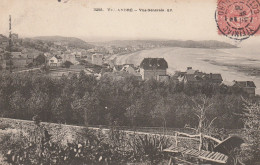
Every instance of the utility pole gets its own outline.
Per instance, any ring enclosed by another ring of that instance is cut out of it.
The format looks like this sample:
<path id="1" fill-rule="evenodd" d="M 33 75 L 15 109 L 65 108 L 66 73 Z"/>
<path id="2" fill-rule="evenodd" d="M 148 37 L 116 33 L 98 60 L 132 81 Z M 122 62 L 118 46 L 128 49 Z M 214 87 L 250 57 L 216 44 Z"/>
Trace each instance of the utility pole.
<path id="1" fill-rule="evenodd" d="M 11 15 L 9 15 L 9 58 L 8 56 L 9 60 L 9 69 L 11 73 L 12 71 L 12 58 L 11 55 L 12 57 L 11 51 L 12 53 L 12 30 L 11 19 Z"/>

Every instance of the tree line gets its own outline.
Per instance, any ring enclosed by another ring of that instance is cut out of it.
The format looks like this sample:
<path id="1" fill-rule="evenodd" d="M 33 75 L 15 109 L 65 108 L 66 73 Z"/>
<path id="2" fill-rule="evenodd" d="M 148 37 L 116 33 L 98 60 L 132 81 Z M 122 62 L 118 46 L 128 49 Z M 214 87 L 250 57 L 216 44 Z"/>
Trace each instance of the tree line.
<path id="1" fill-rule="evenodd" d="M 137 127 L 140 126 L 159 126 L 180 128 L 185 126 L 196 127 L 200 124 L 212 124 L 218 128 L 243 128 L 243 122 L 240 115 L 243 111 L 243 97 L 248 97 L 238 88 L 228 88 L 225 86 L 210 84 L 205 84 L 197 86 L 189 85 L 185 85 L 172 79 L 167 82 L 159 82 L 155 80 L 141 81 L 133 76 L 129 76 L 122 79 L 115 80 L 107 76 L 102 77 L 100 80 L 96 80 L 94 76 L 86 75 L 83 71 L 79 75 L 63 76 L 59 79 L 55 79 L 46 75 L 34 73 L 19 73 L 21 74 L 1 72 L 0 75 L 0 108 L 1 116 L 20 119 L 32 119 L 33 116 L 38 115 L 42 121 L 82 125 L 117 125 Z M 203 120 L 199 120 L 199 114 L 204 113 Z M 258 98 L 249 98 L 250 100 L 254 101 Z"/>

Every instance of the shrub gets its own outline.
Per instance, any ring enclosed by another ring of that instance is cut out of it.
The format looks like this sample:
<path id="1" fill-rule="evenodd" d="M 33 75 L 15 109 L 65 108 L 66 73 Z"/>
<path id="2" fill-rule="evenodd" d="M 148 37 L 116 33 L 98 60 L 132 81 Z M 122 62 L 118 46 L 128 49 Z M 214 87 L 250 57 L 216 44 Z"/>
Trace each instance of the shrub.
<path id="1" fill-rule="evenodd" d="M 247 138 L 247 145 L 245 145 L 240 153 L 240 156 L 246 164 L 258 164 L 260 161 L 260 156 L 259 158 L 260 152 L 260 107 L 258 104 L 254 103 L 254 104 L 250 102 L 246 101 L 245 105 L 244 114 L 244 121 L 246 130 Z"/>
<path id="2" fill-rule="evenodd" d="M 134 152 L 135 156 L 135 159 L 139 159 L 142 161 L 150 161 L 152 164 L 156 164 L 164 158 L 164 156 L 162 152 L 162 150 L 168 147 L 169 147 L 170 143 L 169 139 L 168 139 L 164 136 L 156 137 L 158 136 L 150 136 L 146 135 L 142 136 L 143 135 L 139 135 L 136 137 L 132 138 L 132 140 L 129 144 Z"/>
<path id="3" fill-rule="evenodd" d="M 0 129 L 3 130 L 4 130 L 11 127 L 10 124 L 4 123 L 0 123 Z"/>
<path id="4" fill-rule="evenodd" d="M 0 144 L 1 146 L 1 151 L 6 159 L 7 162 L 14 165 L 19 164 L 44 164 L 42 165 L 57 164 L 63 165 L 70 164 L 91 164 L 104 163 L 115 164 L 112 162 L 124 162 L 128 159 L 124 159 L 124 155 L 113 146 L 109 142 L 105 136 L 98 132 L 96 133 L 87 129 L 78 134 L 78 142 L 70 143 L 65 144 L 67 145 L 62 145 L 56 141 L 57 142 L 53 142 L 50 137 L 53 135 L 49 135 L 47 130 L 43 126 L 39 125 L 35 125 L 35 128 L 31 132 L 27 133 L 20 131 L 20 134 L 7 134 L 1 138 Z"/>

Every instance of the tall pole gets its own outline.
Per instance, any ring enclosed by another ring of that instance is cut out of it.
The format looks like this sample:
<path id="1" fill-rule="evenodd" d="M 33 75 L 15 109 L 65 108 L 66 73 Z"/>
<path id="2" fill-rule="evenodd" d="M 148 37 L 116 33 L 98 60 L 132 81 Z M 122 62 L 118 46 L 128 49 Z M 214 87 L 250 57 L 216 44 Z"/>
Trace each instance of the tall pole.
<path id="1" fill-rule="evenodd" d="M 9 69 L 11 73 L 12 71 L 12 63 L 11 59 L 12 45 L 12 30 L 11 19 L 11 15 L 9 15 L 9 51 L 10 53 L 8 59 L 9 57 Z"/>

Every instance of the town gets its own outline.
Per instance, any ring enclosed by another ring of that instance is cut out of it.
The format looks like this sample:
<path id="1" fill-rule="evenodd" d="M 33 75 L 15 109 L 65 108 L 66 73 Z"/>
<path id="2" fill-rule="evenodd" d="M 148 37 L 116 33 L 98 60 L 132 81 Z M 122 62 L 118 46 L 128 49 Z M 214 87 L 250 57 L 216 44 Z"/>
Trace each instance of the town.
<path id="1" fill-rule="evenodd" d="M 65 39 L 58 41 L 51 41 L 43 39 L 20 39 L 16 33 L 12 33 L 10 38 L 0 35 L 0 67 L 2 71 L 7 70 L 20 73 L 28 71 L 40 72 L 54 78 L 61 78 L 63 75 L 70 76 L 74 74 L 78 74 L 82 71 L 89 75 L 92 75 L 99 79 L 103 76 L 108 76 L 113 77 L 116 79 L 121 79 L 128 76 L 133 76 L 141 80 L 146 80 L 153 79 L 161 82 L 165 82 L 171 79 L 186 84 L 197 84 L 210 83 L 230 87 L 239 87 L 250 96 L 255 96 L 255 91 L 256 87 L 253 81 L 240 81 L 224 82 L 220 73 L 207 73 L 191 68 L 193 67 L 187 66 L 187 71 L 178 71 L 172 75 L 167 74 L 168 64 L 164 58 L 144 58 L 138 67 L 128 63 L 120 65 L 108 58 L 112 55 L 121 55 L 146 49 L 151 49 L 158 46 L 148 44 L 144 45 L 138 45 L 134 47 L 127 46 L 123 47 L 106 47 L 100 46 L 92 47 L 88 45 L 83 45 L 80 41 L 74 42 L 81 46 L 77 47 L 75 43 L 74 45 Z"/>

